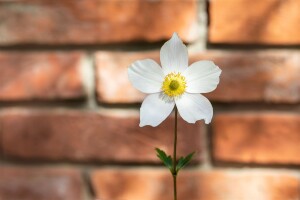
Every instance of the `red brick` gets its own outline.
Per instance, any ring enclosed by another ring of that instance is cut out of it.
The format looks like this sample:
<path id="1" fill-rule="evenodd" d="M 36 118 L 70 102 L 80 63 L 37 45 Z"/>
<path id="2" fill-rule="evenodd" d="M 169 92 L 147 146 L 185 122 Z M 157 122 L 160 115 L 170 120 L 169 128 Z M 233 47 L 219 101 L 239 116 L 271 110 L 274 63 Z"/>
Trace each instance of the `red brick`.
<path id="1" fill-rule="evenodd" d="M 298 200 L 300 196 L 299 186 L 300 187 L 299 179 L 291 175 L 282 173 L 251 172 L 251 171 L 244 172 L 222 171 L 209 171 L 203 172 L 197 171 L 185 170 L 178 175 L 178 199 L 199 200 L 284 200 Z M 121 200 L 125 199 L 138 200 L 172 200 L 173 196 L 172 179 L 170 173 L 166 170 L 140 169 L 101 169 L 94 171 L 91 176 L 92 184 L 97 197 L 100 199 L 108 199 Z"/>
<path id="2" fill-rule="evenodd" d="M 231 162 L 269 164 L 282 164 L 286 165 L 293 164 L 300 165 L 300 133 L 300 115 L 296 114 L 275 112 L 269 112 L 267 113 L 226 113 L 215 116 L 215 120 L 213 122 L 213 154 L 216 161 Z"/>
<path id="3" fill-rule="evenodd" d="M 277 51 L 208 51 L 191 55 L 190 63 L 200 60 L 213 60 L 223 70 L 220 83 L 216 90 L 205 95 L 211 100 L 221 102 L 266 102 L 289 103 L 296 103 L 300 102 L 300 51 L 283 51 L 279 50 Z M 128 66 L 136 60 L 140 59 L 151 58 L 159 62 L 159 52 L 99 52 L 96 54 L 97 76 L 97 92 L 99 101 L 107 103 L 130 103 L 141 102 L 145 95 L 133 88 L 128 79 L 127 70 Z"/>
<path id="4" fill-rule="evenodd" d="M 26 53 L 22 52 L 1 52 L 0 55 L 0 101 L 38 100 L 74 99 L 83 98 L 85 94 L 83 87 L 83 81 L 79 70 L 81 59 L 83 58 L 83 54 L 76 52 L 72 53 L 54 52 L 45 52 L 41 53 L 35 52 Z"/>
<path id="5" fill-rule="evenodd" d="M 209 8 L 210 14 L 209 41 L 212 43 L 245 44 L 261 44 L 284 45 L 300 45 L 300 28 L 299 30 L 300 15 L 299 11 L 300 5 L 300 1 L 294 0 L 263 0 L 265 1 L 258 0 L 252 0 L 250 4 L 248 0 L 211 0 Z"/>
<path id="6" fill-rule="evenodd" d="M 77 171 L 64 168 L 60 169 L 56 169 L 32 167 L 21 168 L 19 167 L 0 167 L 0 199 L 3 200 L 44 200 L 83 200 L 83 192 L 82 183 L 80 175 Z"/>
<path id="7" fill-rule="evenodd" d="M 16 158 L 32 160 L 61 160 L 84 161 L 122 162 L 131 163 L 153 162 L 157 163 L 160 162 L 156 156 L 155 147 L 161 148 L 170 154 L 173 152 L 173 120 L 170 118 L 157 127 L 154 128 L 150 127 L 139 128 L 139 117 L 137 113 L 131 114 L 129 113 L 109 114 L 75 111 L 25 111 L 17 110 L 13 111 L 2 112 L 3 151 L 7 158 Z M 198 151 L 195 160 L 199 161 L 201 156 L 201 124 L 188 124 L 180 120 L 178 130 L 178 147 L 179 155 L 185 155 L 193 151 Z"/>
<path id="8" fill-rule="evenodd" d="M 152 1 L 148 0 L 122 1 L 105 1 L 101 0 L 77 1 L 64 0 L 60 1 L 44 0 L 46 1 L 29 0 L 27 1 L 5 1 L 0 3 L 0 21 L 2 21 L 0 35 L 0 45 L 33 44 L 97 44 L 136 41 L 144 40 L 149 41 L 159 41 L 170 38 L 173 32 L 178 32 L 181 37 L 187 41 L 194 40 L 197 36 L 197 0 L 191 0 L 186 1 L 178 0 L 171 0 Z"/>

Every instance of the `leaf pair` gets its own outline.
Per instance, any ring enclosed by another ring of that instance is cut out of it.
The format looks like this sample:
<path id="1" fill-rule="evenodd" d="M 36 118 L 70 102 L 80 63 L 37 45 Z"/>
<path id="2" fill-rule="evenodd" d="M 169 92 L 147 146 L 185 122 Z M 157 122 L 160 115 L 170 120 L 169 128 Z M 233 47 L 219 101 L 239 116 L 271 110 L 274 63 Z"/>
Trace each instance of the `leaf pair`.
<path id="1" fill-rule="evenodd" d="M 189 154 L 185 157 L 181 157 L 178 161 L 177 165 L 176 166 L 176 170 L 173 169 L 173 161 L 171 156 L 166 154 L 164 151 L 158 148 L 156 148 L 157 156 L 171 172 L 171 173 L 176 175 L 179 171 L 180 170 L 188 164 L 191 160 L 195 152 Z"/>

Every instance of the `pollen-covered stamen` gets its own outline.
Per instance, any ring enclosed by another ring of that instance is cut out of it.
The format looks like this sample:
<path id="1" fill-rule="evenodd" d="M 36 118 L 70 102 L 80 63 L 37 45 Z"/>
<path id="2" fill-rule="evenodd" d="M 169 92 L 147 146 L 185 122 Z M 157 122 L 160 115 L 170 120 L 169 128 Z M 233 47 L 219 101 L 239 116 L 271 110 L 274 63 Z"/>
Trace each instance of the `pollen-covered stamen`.
<path id="1" fill-rule="evenodd" d="M 186 83 L 184 75 L 183 77 L 180 73 L 171 73 L 166 76 L 162 85 L 162 89 L 165 94 L 170 97 L 176 97 L 182 95 L 185 91 L 186 87 Z"/>

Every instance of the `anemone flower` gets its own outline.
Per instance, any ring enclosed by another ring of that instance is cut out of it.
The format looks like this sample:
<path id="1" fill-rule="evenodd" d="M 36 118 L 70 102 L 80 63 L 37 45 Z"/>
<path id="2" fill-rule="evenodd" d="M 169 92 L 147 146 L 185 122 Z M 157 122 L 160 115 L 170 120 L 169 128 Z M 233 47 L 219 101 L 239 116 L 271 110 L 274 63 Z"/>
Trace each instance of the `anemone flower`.
<path id="1" fill-rule="evenodd" d="M 128 68 L 128 77 L 133 86 L 138 90 L 149 95 L 144 100 L 140 109 L 140 127 L 147 125 L 153 126 L 157 126 L 168 117 L 174 108 L 176 106 L 181 117 L 189 123 L 194 123 L 198 120 L 204 119 L 206 124 L 210 123 L 213 115 L 213 109 L 211 104 L 207 98 L 199 93 L 207 93 L 213 91 L 217 86 L 219 82 L 219 78 L 222 70 L 211 61 L 198 61 L 188 66 L 188 52 L 186 47 L 176 33 L 174 33 L 171 39 L 166 42 L 162 47 L 160 51 L 160 56 L 161 66 L 151 59 L 137 60 Z"/>

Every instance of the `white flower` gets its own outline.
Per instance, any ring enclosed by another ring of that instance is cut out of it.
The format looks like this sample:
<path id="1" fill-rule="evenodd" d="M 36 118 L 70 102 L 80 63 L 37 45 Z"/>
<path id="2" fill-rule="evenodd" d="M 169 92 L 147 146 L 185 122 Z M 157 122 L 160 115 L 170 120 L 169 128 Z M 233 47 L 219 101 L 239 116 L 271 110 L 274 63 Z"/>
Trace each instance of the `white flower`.
<path id="1" fill-rule="evenodd" d="M 221 72 L 220 68 L 215 65 L 212 61 L 199 61 L 194 63 L 188 67 L 188 52 L 186 47 L 182 42 L 176 33 L 174 33 L 171 39 L 163 45 L 160 51 L 161 68 L 154 60 L 148 59 L 135 61 L 128 69 L 128 74 L 130 82 L 132 83 L 134 87 L 142 92 L 149 94 L 143 102 L 140 111 L 140 125 L 141 127 L 146 125 L 157 126 L 170 115 L 175 105 L 177 106 L 179 113 L 183 119 L 189 123 L 194 123 L 198 120 L 204 119 L 206 124 L 210 123 L 213 115 L 213 109 L 211 104 L 208 99 L 199 93 L 205 93 L 213 91 L 218 85 Z"/>

